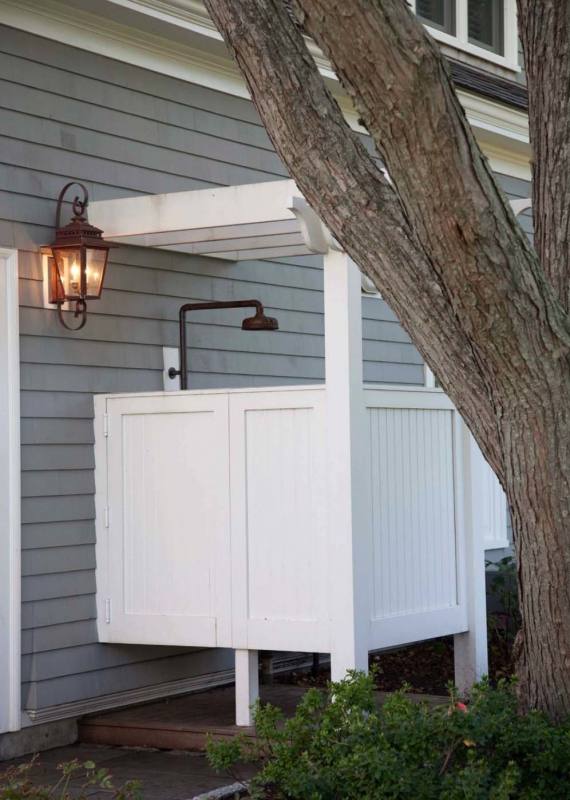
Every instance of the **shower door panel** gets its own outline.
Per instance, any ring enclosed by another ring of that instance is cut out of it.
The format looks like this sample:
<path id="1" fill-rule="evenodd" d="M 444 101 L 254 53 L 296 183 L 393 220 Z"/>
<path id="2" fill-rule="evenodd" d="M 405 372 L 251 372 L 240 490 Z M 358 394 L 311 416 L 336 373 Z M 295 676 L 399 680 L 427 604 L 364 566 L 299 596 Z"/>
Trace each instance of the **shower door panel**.
<path id="1" fill-rule="evenodd" d="M 228 452 L 228 400 L 226 394 L 175 394 L 107 399 L 107 508 L 102 510 L 109 527 L 98 524 L 98 558 L 99 632 L 102 641 L 161 645 L 226 646 L 231 645 L 230 547 Z"/>
<path id="2" fill-rule="evenodd" d="M 285 650 L 326 651 L 329 647 L 327 608 L 327 571 L 324 421 L 324 390 L 296 388 L 290 390 L 245 393 L 230 395 L 230 472 L 231 476 L 233 640 L 235 648 Z"/>

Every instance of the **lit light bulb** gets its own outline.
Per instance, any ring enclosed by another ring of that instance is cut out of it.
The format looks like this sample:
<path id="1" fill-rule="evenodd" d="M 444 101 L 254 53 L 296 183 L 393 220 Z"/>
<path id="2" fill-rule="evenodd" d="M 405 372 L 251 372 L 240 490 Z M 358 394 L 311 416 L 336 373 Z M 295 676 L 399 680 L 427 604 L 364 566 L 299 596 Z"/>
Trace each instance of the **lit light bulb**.
<path id="1" fill-rule="evenodd" d="M 70 271 L 70 280 L 72 290 L 78 293 L 79 289 L 80 267 L 76 261 L 74 261 L 71 266 Z"/>

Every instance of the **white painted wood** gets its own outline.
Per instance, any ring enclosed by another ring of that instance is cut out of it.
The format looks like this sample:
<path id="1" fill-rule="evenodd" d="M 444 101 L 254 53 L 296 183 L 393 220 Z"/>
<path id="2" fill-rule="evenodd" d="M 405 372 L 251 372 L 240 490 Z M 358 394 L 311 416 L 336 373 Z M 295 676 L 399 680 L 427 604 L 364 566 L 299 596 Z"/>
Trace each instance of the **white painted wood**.
<path id="1" fill-rule="evenodd" d="M 236 726 L 251 726 L 253 722 L 253 708 L 259 696 L 258 654 L 256 650 L 235 649 L 235 693 L 236 715 Z"/>
<path id="2" fill-rule="evenodd" d="M 109 577 L 110 571 L 109 566 L 110 552 L 109 529 L 110 518 L 109 513 L 109 484 L 108 480 L 111 469 L 107 448 L 108 436 L 107 396 L 101 395 L 94 395 L 94 429 L 95 441 L 94 445 L 95 467 L 95 501 L 96 523 L 96 570 L 98 634 L 100 641 L 107 641 L 109 635 L 107 631 L 108 605 L 110 598 Z M 112 456 L 117 457 L 113 451 Z"/>
<path id="3" fill-rule="evenodd" d="M 18 256 L 17 250 L 0 249 L 0 371 L 3 377 L 0 383 L 0 732 L 20 730 L 21 724 L 20 679 L 20 648 L 21 626 L 20 621 L 21 593 L 20 540 L 20 425 Z"/>
<path id="4" fill-rule="evenodd" d="M 485 550 L 498 549 L 509 547 L 507 524 L 507 502 L 505 493 L 497 477 L 485 459 L 475 440 L 471 437 L 472 441 L 470 443 L 472 459 L 472 489 L 474 497 L 474 504 L 477 510 L 477 519 L 481 528 L 480 533 Z"/>
<path id="5" fill-rule="evenodd" d="M 454 636 L 455 682 L 461 693 L 467 693 L 475 681 L 479 680 L 488 670 L 486 594 L 483 531 L 484 521 L 478 501 L 477 478 L 477 445 L 463 422 L 458 432 L 463 444 L 463 486 L 466 554 L 464 561 L 466 569 L 465 596 L 467 611 L 468 631 Z"/>
<path id="6" fill-rule="evenodd" d="M 230 457 L 232 528 L 232 599 L 233 645 L 238 648 L 325 651 L 329 648 L 326 581 L 327 551 L 325 508 L 326 502 L 324 424 L 324 390 L 294 390 L 278 392 L 258 392 L 230 394 Z"/>
<path id="7" fill-rule="evenodd" d="M 373 566 L 371 612 L 370 649 L 377 649 L 466 629 L 466 606 L 461 600 L 463 547 L 462 508 L 458 491 L 462 479 L 455 469 L 460 456 L 456 441 L 455 430 L 457 414 L 449 400 L 441 391 L 428 390 L 409 392 L 405 403 L 400 392 L 365 390 L 368 419 L 372 507 Z"/>
<path id="8" fill-rule="evenodd" d="M 231 640 L 230 605 L 229 496 L 228 467 L 229 458 L 227 429 L 228 405 L 227 395 L 163 394 L 157 398 L 107 399 L 108 500 L 109 518 L 106 584 L 111 604 L 110 623 L 99 614 L 98 625 L 101 640 L 154 644 L 172 644 L 202 646 L 228 646 Z"/>
<path id="9" fill-rule="evenodd" d="M 452 607 L 457 604 L 453 454 L 453 425 L 452 412 L 443 410 L 408 410 L 373 408 L 368 411 L 372 473 L 374 569 L 373 578 L 374 595 L 373 620 Z"/>
<path id="10" fill-rule="evenodd" d="M 169 347 L 163 346 L 163 385 L 164 391 L 169 392 L 180 390 L 180 376 L 178 375 L 173 378 L 170 377 L 169 372 L 170 368 L 179 369 L 179 350 L 175 347 Z"/>
<path id="11" fill-rule="evenodd" d="M 329 544 L 329 587 L 331 626 L 331 674 L 334 681 L 343 678 L 348 669 L 368 670 L 368 658 L 370 577 L 370 555 L 371 551 L 368 474 L 362 368 L 362 328 L 360 271 L 346 254 L 331 249 L 324 257 L 326 413 L 328 484 L 327 512 Z"/>
<path id="12" fill-rule="evenodd" d="M 90 203 L 90 221 L 104 230 L 107 240 L 238 260 L 253 258 L 265 258 L 308 253 L 300 224 L 292 210 L 295 201 L 302 199 L 293 180 L 280 180 L 255 184 L 96 201 Z"/>
<path id="13" fill-rule="evenodd" d="M 327 309 L 335 324 L 327 346 L 327 386 L 146 393 L 96 398 L 98 624 L 101 641 L 227 647 L 239 650 L 331 651 L 334 679 L 342 678 L 348 668 L 366 669 L 368 651 L 442 635 L 470 633 L 458 638 L 459 678 L 470 668 L 480 675 L 485 642 L 480 638 L 485 602 L 481 536 L 476 542 L 470 531 L 482 532 L 481 524 L 471 524 L 474 512 L 473 453 L 464 454 L 465 428 L 451 401 L 441 390 L 418 387 L 362 388 L 358 316 L 360 285 L 357 269 L 340 254 L 329 267 Z"/>
<path id="14" fill-rule="evenodd" d="M 426 388 L 432 389 L 436 388 L 436 380 L 435 375 L 428 365 L 424 363 L 424 383 Z"/>
<path id="15" fill-rule="evenodd" d="M 512 209 L 516 217 L 517 216 L 526 210 L 530 209 L 532 206 L 532 198 L 517 198 L 509 201 Z"/>

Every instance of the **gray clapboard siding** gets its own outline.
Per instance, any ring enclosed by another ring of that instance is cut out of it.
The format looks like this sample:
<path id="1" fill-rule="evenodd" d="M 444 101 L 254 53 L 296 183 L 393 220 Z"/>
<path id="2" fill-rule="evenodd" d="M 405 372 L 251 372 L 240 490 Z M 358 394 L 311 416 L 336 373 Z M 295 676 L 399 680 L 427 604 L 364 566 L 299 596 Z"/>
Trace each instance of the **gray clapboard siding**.
<path id="1" fill-rule="evenodd" d="M 162 346 L 176 346 L 178 307 L 184 301 L 258 297 L 279 320 L 281 329 L 270 336 L 240 331 L 241 313 L 215 312 L 195 316 L 189 324 L 191 385 L 196 388 L 283 385 L 324 380 L 322 261 L 315 256 L 237 263 L 135 247 L 115 248 L 101 301 L 90 304 L 88 327 L 70 334 L 59 325 L 55 312 L 43 308 L 42 272 L 38 246 L 52 240 L 56 196 L 67 179 L 83 180 L 93 200 L 277 179 L 286 175 L 251 102 L 192 85 L 17 31 L 0 27 L 0 246 L 19 247 L 21 288 L 23 567 L 23 707 L 32 710 L 109 694 L 139 688 L 231 666 L 231 653 L 97 645 L 94 618 L 93 393 L 155 390 L 162 388 Z M 420 357 L 388 306 L 376 297 L 363 297 L 364 372 L 366 381 L 422 383 L 423 369 Z M 505 191 L 524 192 L 524 185 L 505 185 Z"/>
<path id="2" fill-rule="evenodd" d="M 50 547 L 60 547 L 72 545 L 95 544 L 95 530 L 91 519 L 84 520 L 32 523 L 24 525 L 22 531 L 22 550 Z M 65 471 L 61 472 L 42 473 L 49 484 L 50 475 L 67 475 L 71 478 L 75 473 L 74 471 Z M 24 473 L 22 477 L 24 482 L 28 475 L 37 473 Z M 92 470 L 87 471 L 78 471 L 79 475 L 87 472 L 92 476 Z M 37 496 L 41 496 L 38 491 Z"/>
<path id="3" fill-rule="evenodd" d="M 64 674 L 50 680 L 23 682 L 22 689 L 24 707 L 39 708 L 73 702 L 80 701 L 87 697 L 95 698 L 104 695 L 116 695 L 116 704 L 121 705 L 121 692 L 158 683 L 185 680 L 190 676 L 226 670 L 232 666 L 231 654 L 224 650 L 194 652 L 140 663 L 131 663 L 113 668 L 101 669 L 72 675 Z M 62 655 L 68 651 L 57 651 Z"/>
<path id="4" fill-rule="evenodd" d="M 41 418 L 27 419 L 21 421 L 21 438 L 22 444 L 64 444 L 70 442 L 77 444 L 94 444 L 93 427 L 90 420 L 69 420 L 61 419 L 57 420 Z"/>
<path id="5" fill-rule="evenodd" d="M 23 525 L 44 522 L 61 522 L 73 520 L 87 520 L 95 518 L 94 498 L 92 494 L 86 495 L 65 495 L 46 497 L 33 497 L 23 498 L 21 512 Z M 46 572 L 51 571 L 46 568 Z"/>
<path id="6" fill-rule="evenodd" d="M 25 602 L 55 598 L 75 598 L 75 596 L 95 592 L 95 576 L 92 570 L 80 570 L 75 572 L 30 576 L 24 576 L 22 580 L 22 597 L 24 604 Z"/>
<path id="7" fill-rule="evenodd" d="M 32 550 L 23 550 L 22 555 L 22 574 L 27 576 L 48 574 L 53 573 L 72 572 L 80 570 L 90 570 L 95 568 L 95 559 L 92 545 L 74 545 L 69 547 L 39 548 Z"/>
<path id="8" fill-rule="evenodd" d="M 96 639 L 95 619 L 88 619 L 25 630 L 22 633 L 22 655 L 29 655 L 40 652 L 50 651 L 88 644 Z"/>
<path id="9" fill-rule="evenodd" d="M 78 621 L 94 620 L 96 616 L 95 596 L 91 593 L 74 595 L 72 603 L 68 598 L 44 598 L 40 600 L 25 602 L 22 608 L 22 630 L 36 631 L 44 627 L 50 627 L 54 625 L 60 625 L 73 624 Z M 95 641 L 95 635 L 90 641 Z"/>
<path id="10" fill-rule="evenodd" d="M 85 392 L 71 394 L 63 391 L 50 392 L 28 391 L 23 390 L 21 394 L 21 418 L 41 417 L 79 419 L 86 418 L 90 420 L 93 416 L 93 395 Z"/>
<path id="11" fill-rule="evenodd" d="M 69 495 L 92 495 L 95 488 L 93 472 L 89 470 L 74 470 L 60 471 L 56 470 L 48 473 L 44 471 L 30 471 L 22 473 L 21 484 L 22 498 L 31 498 Z M 23 420 L 23 425 L 28 420 Z"/>
<path id="12" fill-rule="evenodd" d="M 35 471 L 42 470 L 82 470 L 94 468 L 94 462 L 93 447 L 88 445 L 65 444 L 67 445 L 25 445 L 21 447 L 22 467 L 23 471 L 31 470 Z"/>

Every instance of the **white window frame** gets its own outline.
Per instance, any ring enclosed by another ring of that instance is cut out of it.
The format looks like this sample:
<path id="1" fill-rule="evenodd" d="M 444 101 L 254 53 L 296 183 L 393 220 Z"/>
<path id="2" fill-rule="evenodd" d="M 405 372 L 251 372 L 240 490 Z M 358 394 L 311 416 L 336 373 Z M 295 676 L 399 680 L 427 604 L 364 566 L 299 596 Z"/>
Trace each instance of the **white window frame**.
<path id="1" fill-rule="evenodd" d="M 451 35 L 435 27 L 424 25 L 433 37 L 433 38 L 442 43 L 463 51 L 484 60 L 498 65 L 515 72 L 520 72 L 521 68 L 518 62 L 518 38 L 517 23 L 516 0 L 502 0 L 504 4 L 503 35 L 503 54 L 499 54 L 469 41 L 468 32 L 468 0 L 455 0 L 456 4 L 455 20 L 456 28 L 455 35 Z M 416 0 L 409 0 L 412 10 L 416 13 Z"/>
<path id="2" fill-rule="evenodd" d="M 0 732 L 20 730 L 21 724 L 20 678 L 21 672 L 20 660 L 21 656 L 21 544 L 20 521 L 20 420 L 18 258 L 17 250 L 0 248 L 0 370 L 3 377 L 0 383 Z"/>

